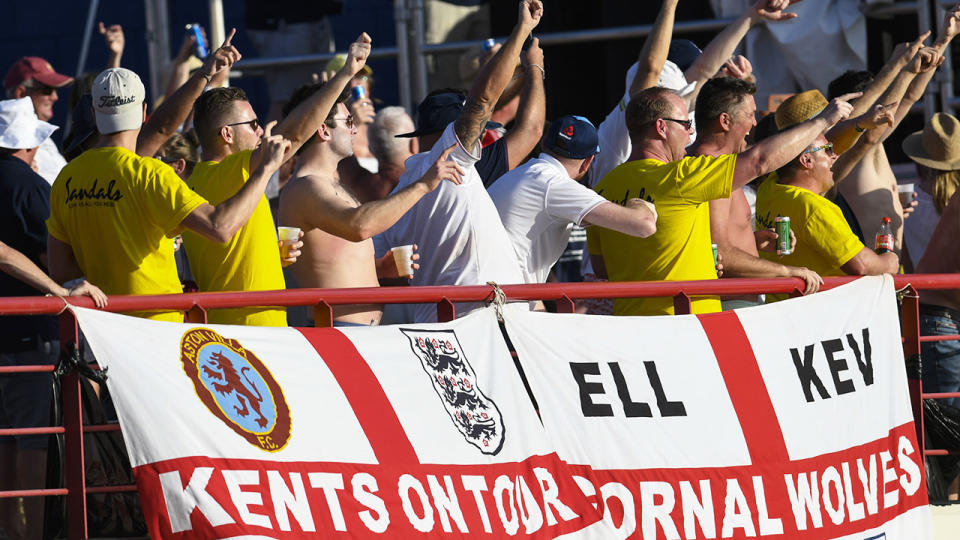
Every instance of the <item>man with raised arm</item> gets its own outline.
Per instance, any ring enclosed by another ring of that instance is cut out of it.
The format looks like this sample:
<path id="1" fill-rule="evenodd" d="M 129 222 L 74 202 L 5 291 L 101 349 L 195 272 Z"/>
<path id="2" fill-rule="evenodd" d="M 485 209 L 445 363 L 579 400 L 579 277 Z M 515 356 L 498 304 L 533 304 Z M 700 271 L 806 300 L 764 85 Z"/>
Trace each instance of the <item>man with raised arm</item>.
<path id="1" fill-rule="evenodd" d="M 851 107 L 844 99 L 837 99 L 818 116 L 770 138 L 738 154 L 686 157 L 686 148 L 692 128 L 685 102 L 676 92 L 658 86 L 643 91 L 632 100 L 626 111 L 626 120 L 633 144 L 631 160 L 608 174 L 596 187 L 596 191 L 610 201 L 627 201 L 633 198 L 642 198 L 656 205 L 658 216 L 658 233 L 648 238 L 633 238 L 602 228 L 588 228 L 588 248 L 594 259 L 594 269 L 607 274 L 611 281 L 684 280 L 712 279 L 716 277 L 711 245 L 708 201 L 728 197 L 733 189 L 739 189 L 751 180 L 789 162 L 823 132 L 847 116 Z M 615 303 L 615 314 L 673 314 L 673 299 L 650 298 L 646 299 L 618 299 Z M 718 297 L 694 297 L 692 304 L 694 314 L 721 311 Z"/>
<path id="2" fill-rule="evenodd" d="M 836 175 L 837 187 L 853 211 L 862 231 L 864 240 L 869 242 L 875 237 L 883 217 L 890 217 L 897 250 L 901 249 L 903 230 L 903 209 L 897 193 L 897 183 L 882 143 L 889 137 L 916 102 L 922 99 L 926 88 L 943 59 L 947 47 L 960 30 L 960 5 L 946 13 L 942 34 L 931 47 L 922 47 L 927 34 L 920 35 L 916 41 L 898 46 L 890 60 L 874 78 L 867 72 L 847 73 L 832 82 L 829 88 L 831 94 L 863 90 L 864 96 L 853 102 L 855 115 L 877 105 L 892 105 L 896 107 L 893 124 L 882 129 L 876 129 L 862 137 L 858 143 L 862 148 L 855 148 L 838 159 L 838 165 L 851 170 L 845 176 Z M 844 166 L 843 162 L 857 160 Z"/>
<path id="3" fill-rule="evenodd" d="M 386 247 L 418 244 L 422 258 L 421 267 L 412 280 L 414 285 L 476 285 L 493 281 L 501 284 L 522 283 L 523 278 L 515 257 L 511 256 L 510 240 L 475 167 L 481 156 L 480 139 L 496 103 L 512 76 L 523 42 L 540 20 L 544 9 L 540 0 L 525 0 L 520 3 L 518 22 L 503 47 L 483 68 L 474 83 L 465 101 L 457 93 L 434 97 L 440 106 L 459 109 L 459 115 L 438 134 L 421 137 L 422 153 L 407 159 L 407 169 L 396 190 L 402 189 L 419 179 L 449 148 L 454 147 L 448 157 L 463 169 L 462 185 L 444 182 L 435 190 L 422 198 L 392 227 L 382 235 Z M 436 308 L 432 305 L 419 305 L 416 310 L 416 322 L 436 321 Z M 462 314 L 478 305 L 458 305 L 458 313 Z"/>
<path id="4" fill-rule="evenodd" d="M 253 212 L 270 176 L 279 166 L 290 145 L 282 136 L 270 134 L 271 125 L 263 135 L 259 160 L 252 170 L 249 182 L 215 206 L 187 187 L 170 167 L 158 160 L 135 155 L 136 142 L 145 113 L 143 84 L 135 73 L 122 67 L 104 70 L 95 80 L 92 91 L 97 127 L 101 134 L 98 146 L 80 155 L 64 168 L 51 189 L 51 215 L 47 221 L 49 266 L 52 278 L 62 282 L 82 276 L 95 283 L 108 295 L 182 293 L 174 258 L 174 237 L 186 228 L 215 242 L 227 242 L 244 224 Z M 135 314 L 157 320 L 183 322 L 183 312 L 170 310 Z"/>
<path id="5" fill-rule="evenodd" d="M 352 140 L 356 130 L 355 120 L 341 98 L 318 130 L 300 149 L 295 176 L 281 191 L 278 221 L 282 226 L 297 227 L 303 231 L 305 247 L 302 256 L 288 269 L 300 288 L 326 288 L 378 287 L 378 278 L 399 278 L 393 255 L 388 253 L 378 261 L 375 257 L 372 237 L 390 227 L 415 203 L 446 179 L 459 184 L 462 170 L 456 162 L 446 160 L 456 147 L 447 148 L 422 178 L 394 192 L 384 199 L 362 203 L 354 192 L 340 180 L 337 170 L 337 163 L 352 154 Z M 382 305 L 351 305 L 334 307 L 334 326 L 377 325 L 382 315 Z M 300 104 L 322 89 L 326 83 L 306 86 L 297 90 L 283 109 L 285 117 Z"/>
<path id="6" fill-rule="evenodd" d="M 261 131 L 256 115 L 242 90 L 235 88 L 216 88 L 205 93 L 196 100 L 194 123 L 202 148 L 201 158 L 187 182 L 192 189 L 214 203 L 229 197 L 248 181 L 251 172 L 262 160 L 262 151 L 256 144 Z M 285 288 L 275 226 L 266 197 L 261 196 L 255 210 L 248 223 L 227 241 L 213 241 L 192 233 L 183 234 L 184 245 L 196 281 L 201 291 L 241 291 L 276 290 Z M 276 132 L 292 143 L 283 158 L 284 162 L 321 128 L 345 88 L 356 73 L 360 71 L 370 53 L 370 37 L 365 32 L 351 46 L 344 66 L 332 79 L 294 109 L 276 127 Z M 286 326 L 286 309 L 275 307 L 251 307 L 234 309 L 212 310 L 208 315 L 210 322 L 266 326 Z M 300 253 L 295 250 L 284 263 L 292 263 Z"/>
<path id="7" fill-rule="evenodd" d="M 730 197 L 709 200 L 710 231 L 713 243 L 717 244 L 719 253 L 723 258 L 724 277 L 799 277 L 805 281 L 805 294 L 816 292 L 823 281 L 817 273 L 803 267 L 789 266 L 759 257 L 758 245 L 769 245 L 775 252 L 775 234 L 765 229 L 754 232 L 751 208 L 742 189 L 733 189 Z M 726 154 L 742 152 L 747 148 L 746 137 L 755 124 L 756 107 L 753 96 L 757 87 L 752 83 L 730 77 L 719 77 L 707 81 L 700 92 L 695 113 L 697 126 L 697 140 L 687 151 L 692 156 L 704 155 L 716 157 Z M 757 295 L 722 298 L 724 310 L 759 304 Z"/>

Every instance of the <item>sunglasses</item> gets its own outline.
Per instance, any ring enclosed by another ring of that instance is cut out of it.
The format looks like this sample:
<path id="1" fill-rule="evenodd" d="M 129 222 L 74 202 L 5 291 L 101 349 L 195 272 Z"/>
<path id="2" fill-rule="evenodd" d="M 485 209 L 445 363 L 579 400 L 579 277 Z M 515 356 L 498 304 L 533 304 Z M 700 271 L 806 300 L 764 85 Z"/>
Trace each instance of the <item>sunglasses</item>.
<path id="1" fill-rule="evenodd" d="M 57 89 L 57 88 L 40 83 L 36 82 L 32 82 L 31 84 L 25 86 L 25 88 L 42 95 L 49 96 L 53 94 Z"/>
<path id="2" fill-rule="evenodd" d="M 354 128 L 356 124 L 355 119 L 353 115 L 349 115 L 345 117 L 333 117 L 329 120 L 334 121 L 343 121 L 346 127 L 350 129 Z"/>
<path id="3" fill-rule="evenodd" d="M 225 125 L 228 126 L 248 125 L 252 131 L 256 131 L 259 126 L 258 120 L 259 119 L 256 118 L 246 121 L 239 122 L 227 124 Z"/>
<path id="4" fill-rule="evenodd" d="M 827 152 L 828 154 L 832 155 L 834 154 L 833 149 L 833 143 L 826 143 L 826 144 L 805 150 L 801 154 L 801 155 L 810 153 L 814 153 L 818 151 L 823 150 Z"/>
<path id="5" fill-rule="evenodd" d="M 692 130 L 693 121 L 688 119 L 689 120 L 684 120 L 669 118 L 661 118 L 664 120 L 674 122 L 683 126 L 685 130 Z"/>

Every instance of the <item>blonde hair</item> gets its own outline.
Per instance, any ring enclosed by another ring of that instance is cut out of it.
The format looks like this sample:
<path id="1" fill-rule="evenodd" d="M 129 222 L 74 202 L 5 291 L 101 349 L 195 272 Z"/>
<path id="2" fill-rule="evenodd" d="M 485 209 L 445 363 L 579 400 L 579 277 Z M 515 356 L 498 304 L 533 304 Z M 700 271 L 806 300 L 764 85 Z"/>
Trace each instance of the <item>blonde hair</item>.
<path id="1" fill-rule="evenodd" d="M 946 171 L 931 169 L 929 171 L 933 176 L 932 180 L 933 189 L 932 196 L 935 208 L 938 214 L 942 214 L 948 203 L 951 198 L 960 184 L 960 171 L 956 170 Z"/>

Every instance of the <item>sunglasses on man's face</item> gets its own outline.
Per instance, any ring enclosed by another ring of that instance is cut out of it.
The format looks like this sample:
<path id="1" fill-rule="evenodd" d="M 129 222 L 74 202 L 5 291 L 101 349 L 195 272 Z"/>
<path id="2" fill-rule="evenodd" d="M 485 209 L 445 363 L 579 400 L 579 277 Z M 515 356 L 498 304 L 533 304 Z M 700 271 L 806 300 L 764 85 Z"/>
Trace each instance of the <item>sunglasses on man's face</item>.
<path id="1" fill-rule="evenodd" d="M 688 119 L 689 120 L 684 120 L 669 118 L 661 118 L 664 120 L 676 123 L 682 126 L 686 130 L 688 131 L 692 129 L 693 121 Z"/>
<path id="2" fill-rule="evenodd" d="M 330 119 L 333 121 L 343 121 L 345 125 L 348 129 L 352 129 L 355 127 L 356 123 L 355 119 L 353 115 L 349 115 L 345 117 L 334 117 Z"/>
<path id="3" fill-rule="evenodd" d="M 818 151 L 822 150 L 826 151 L 827 155 L 834 155 L 833 147 L 833 143 L 826 143 L 826 144 L 814 147 L 806 150 L 801 153 L 806 154 L 818 152 Z"/>
<path id="4" fill-rule="evenodd" d="M 234 123 L 226 124 L 226 126 L 231 126 L 248 125 L 252 131 L 256 131 L 259 126 L 258 120 L 259 119 L 255 118 L 247 121 L 238 122 Z"/>
<path id="5" fill-rule="evenodd" d="M 57 88 L 50 86 L 45 85 L 41 83 L 34 83 L 25 87 L 29 90 L 42 95 L 49 96 L 53 94 L 57 89 Z"/>

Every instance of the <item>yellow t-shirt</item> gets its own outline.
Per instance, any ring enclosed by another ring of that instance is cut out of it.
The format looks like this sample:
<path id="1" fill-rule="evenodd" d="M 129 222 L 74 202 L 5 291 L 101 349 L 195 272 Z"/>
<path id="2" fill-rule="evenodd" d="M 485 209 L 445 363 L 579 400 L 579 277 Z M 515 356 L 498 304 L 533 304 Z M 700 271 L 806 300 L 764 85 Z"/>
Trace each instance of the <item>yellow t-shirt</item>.
<path id="1" fill-rule="evenodd" d="M 86 278 L 109 295 L 169 294 L 182 292 L 174 257 L 173 240 L 186 216 L 207 201 L 186 186 L 169 166 L 155 159 L 141 157 L 124 148 L 112 147 L 89 150 L 67 164 L 61 171 L 51 190 L 51 215 L 47 222 L 48 231 L 52 236 L 70 245 L 77 261 Z M 162 312 L 136 312 L 131 314 L 157 320 L 183 322 L 183 312 L 166 311 Z"/>
<path id="2" fill-rule="evenodd" d="M 226 243 L 216 243 L 189 231 L 183 233 L 184 244 L 192 272 L 201 291 L 256 291 L 285 289 L 274 223 L 266 196 L 261 196 L 259 203 L 246 224 Z M 250 159 L 252 151 L 244 151 L 230 155 L 221 162 L 207 161 L 197 164 L 186 183 L 216 206 L 238 192 L 250 176 Z M 285 308 L 269 308 L 251 307 L 208 311 L 208 321 L 212 323 L 265 326 L 287 326 Z"/>
<path id="3" fill-rule="evenodd" d="M 638 238 L 600 227 L 588 227 L 588 249 L 591 254 L 602 255 L 610 281 L 700 280 L 716 278 L 711 243 L 708 201 L 730 197 L 736 154 L 717 157 L 706 156 L 688 157 L 669 163 L 648 159 L 627 162 L 607 174 L 596 186 L 596 191 L 609 200 L 623 205 L 630 198 L 642 198 L 655 204 L 658 215 L 657 232 L 648 238 Z M 614 300 L 615 315 L 645 315 L 674 314 L 673 298 L 633 298 Z M 721 308 L 719 298 L 715 296 L 692 297 L 692 313 L 720 312 Z"/>
<path id="4" fill-rule="evenodd" d="M 796 246 L 793 253 L 780 258 L 774 253 L 760 252 L 761 257 L 788 265 L 808 268 L 823 276 L 846 276 L 841 267 L 863 249 L 864 245 L 852 231 L 838 206 L 828 199 L 804 188 L 778 183 L 776 175 L 771 175 L 758 187 L 756 203 L 757 228 L 773 228 L 776 216 L 786 216 L 790 218 L 790 226 L 796 237 Z M 768 295 L 768 302 L 785 299 L 789 295 Z"/>

